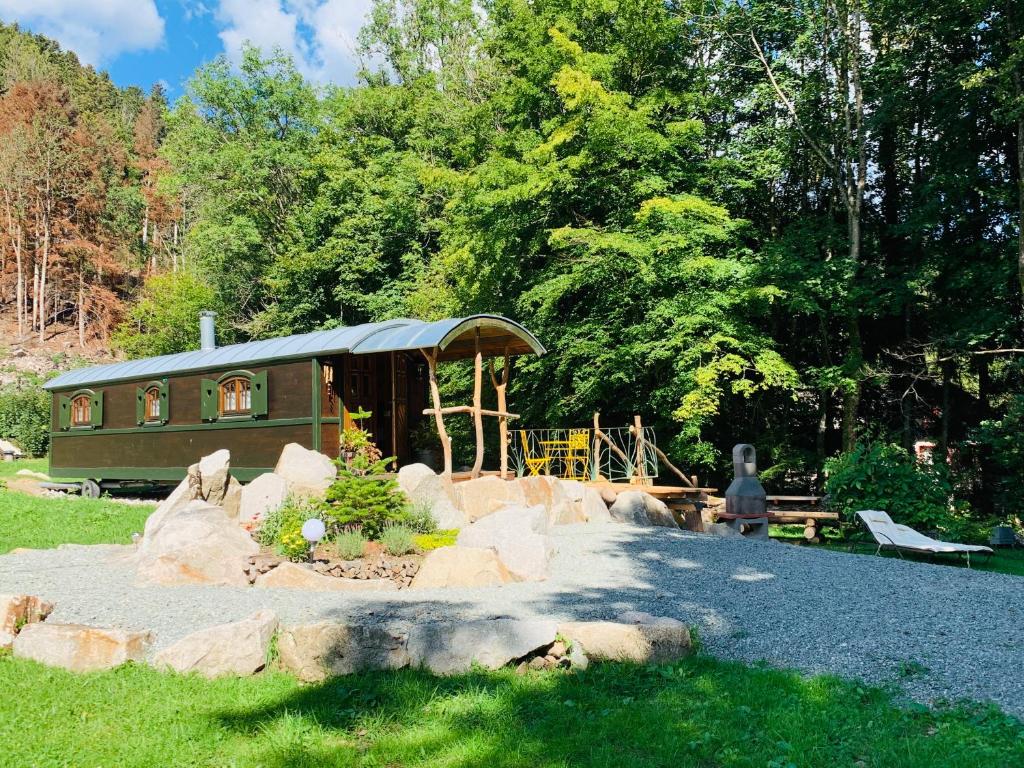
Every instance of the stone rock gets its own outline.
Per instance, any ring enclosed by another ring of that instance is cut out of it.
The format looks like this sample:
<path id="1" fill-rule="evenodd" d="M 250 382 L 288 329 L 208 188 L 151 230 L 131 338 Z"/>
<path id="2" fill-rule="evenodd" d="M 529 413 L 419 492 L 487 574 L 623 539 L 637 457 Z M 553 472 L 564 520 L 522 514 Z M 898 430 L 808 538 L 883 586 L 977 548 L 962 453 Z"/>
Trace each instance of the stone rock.
<path id="1" fill-rule="evenodd" d="M 8 441 L 0 439 L 0 454 L 8 454 L 17 458 L 23 456 L 23 454 L 20 448 L 14 444 Z M 21 474 L 22 471 L 31 471 L 29 470 L 19 470 L 17 474 Z"/>
<path id="2" fill-rule="evenodd" d="M 296 443 L 288 443 L 283 450 L 273 473 L 286 480 L 290 492 L 296 495 L 306 497 L 321 497 L 336 478 L 337 469 L 334 463 L 326 456 L 316 451 L 310 450 Z"/>
<path id="3" fill-rule="evenodd" d="M 24 626 L 44 620 L 53 610 L 54 604 L 36 596 L 28 595 L 0 594 L 0 649 L 10 649 L 15 636 Z"/>
<path id="4" fill-rule="evenodd" d="M 525 495 L 519 481 L 506 481 L 496 476 L 490 475 L 454 484 L 453 494 L 456 506 L 463 512 L 471 523 L 493 513 L 510 502 L 521 504 L 525 504 Z"/>
<path id="5" fill-rule="evenodd" d="M 27 469 L 21 469 L 15 473 L 17 477 L 27 478 L 44 482 L 49 481 L 50 477 L 44 473 Z"/>
<path id="6" fill-rule="evenodd" d="M 629 523 L 640 526 L 656 526 L 678 528 L 678 525 L 667 506 L 661 501 L 642 491 L 626 491 L 619 494 L 609 510 L 610 516 L 614 521 Z"/>
<path id="7" fill-rule="evenodd" d="M 188 584 L 211 584 L 246 586 L 249 582 L 244 570 L 248 556 L 258 553 L 259 547 L 249 534 L 244 531 L 220 508 L 201 500 L 194 500 L 164 519 L 155 532 L 144 537 L 139 550 L 137 575 L 141 581 L 165 585 Z"/>
<path id="8" fill-rule="evenodd" d="M 539 581 L 547 578 L 549 562 L 554 553 L 548 532 L 548 514 L 543 506 L 526 507 L 518 505 L 509 505 L 461 530 L 457 540 L 459 547 L 493 548 L 501 561 L 511 574 L 520 580 Z"/>
<path id="9" fill-rule="evenodd" d="M 414 588 L 479 587 L 497 586 L 516 580 L 499 558 L 496 552 L 490 548 L 479 548 L 459 545 L 438 548 L 428 552 L 409 587 Z"/>
<path id="10" fill-rule="evenodd" d="M 222 502 L 228 487 L 230 466 L 230 452 L 226 449 L 220 449 L 209 455 L 202 458 L 199 463 L 199 472 L 201 484 L 201 496 L 211 504 L 219 506 Z"/>
<path id="11" fill-rule="evenodd" d="M 201 481 L 197 464 L 189 468 L 188 474 L 171 493 L 168 497 L 161 502 L 153 513 L 147 518 L 144 530 L 144 539 L 153 537 L 165 520 L 180 511 L 192 501 L 200 497 L 201 489 Z"/>
<path id="12" fill-rule="evenodd" d="M 558 633 L 571 639 L 574 645 L 579 644 L 588 658 L 606 661 L 628 661 L 640 663 L 663 663 L 677 660 L 690 654 L 692 648 L 689 630 L 682 622 L 666 617 L 655 618 L 645 614 L 633 614 L 634 622 L 628 614 L 621 616 L 619 622 L 604 621 L 563 623 L 558 626 Z"/>
<path id="13" fill-rule="evenodd" d="M 409 498 L 413 505 L 427 507 L 440 530 L 460 529 L 468 523 L 467 515 L 453 503 L 454 491 L 450 479 L 439 476 L 424 464 L 413 464 L 400 468 L 398 475 L 399 485 Z"/>
<path id="14" fill-rule="evenodd" d="M 551 525 L 565 525 L 586 522 L 581 508 L 577 503 L 569 501 L 561 501 L 549 513 Z"/>
<path id="15" fill-rule="evenodd" d="M 287 481 L 280 475 L 273 473 L 265 473 L 258 476 L 242 488 L 239 509 L 239 522 L 245 524 L 253 523 L 258 524 L 265 518 L 267 514 L 281 507 L 287 498 L 289 489 Z"/>
<path id="16" fill-rule="evenodd" d="M 511 661 L 527 655 L 554 642 L 557 628 L 555 622 L 546 620 L 500 618 L 452 622 L 423 622 L 412 625 L 408 639 L 408 652 L 411 665 L 428 669 L 436 674 L 453 674 L 468 671 L 474 662 L 491 669 L 497 669 Z"/>
<path id="17" fill-rule="evenodd" d="M 241 499 L 243 487 L 241 483 L 234 477 L 230 477 L 228 483 L 223 500 L 221 505 L 228 517 L 238 521 L 241 505 Z"/>
<path id="18" fill-rule="evenodd" d="M 610 507 L 617 500 L 618 493 L 611 488 L 605 487 L 600 490 L 600 494 L 603 501 Z"/>
<path id="19" fill-rule="evenodd" d="M 400 467 L 397 474 L 397 481 L 401 489 L 406 495 L 411 497 L 417 486 L 426 478 L 437 476 L 431 468 L 424 464 L 419 463 L 415 463 Z"/>
<path id="20" fill-rule="evenodd" d="M 152 664 L 159 668 L 169 668 L 181 673 L 196 672 L 208 678 L 230 675 L 244 676 L 254 674 L 264 668 L 273 635 L 278 626 L 278 617 L 271 610 L 261 610 L 240 621 L 219 625 L 192 633 L 156 654 Z"/>
<path id="21" fill-rule="evenodd" d="M 566 657 L 569 661 L 571 667 L 582 671 L 587 669 L 589 665 L 589 659 L 580 643 L 573 643 L 568 650 Z"/>
<path id="22" fill-rule="evenodd" d="M 732 538 L 743 539 L 745 538 L 741 532 L 730 526 L 725 523 L 706 523 L 704 526 L 704 533 L 715 536 L 725 538 Z"/>
<path id="23" fill-rule="evenodd" d="M 567 498 L 574 506 L 580 522 L 588 522 L 603 523 L 611 521 L 607 505 L 602 498 L 601 494 L 594 488 L 579 481 L 563 480 L 560 484 Z"/>
<path id="24" fill-rule="evenodd" d="M 560 504 L 571 500 L 565 488 L 566 483 L 557 477 L 543 476 L 530 476 L 519 478 L 513 482 L 517 484 L 521 490 L 523 503 L 527 506 L 543 505 L 550 513 Z M 509 499 L 514 502 L 517 499 Z"/>
<path id="25" fill-rule="evenodd" d="M 396 585 L 391 579 L 346 579 L 323 575 L 296 563 L 286 562 L 257 577 L 254 584 L 255 587 L 266 588 L 300 589 L 318 591 L 389 591 L 398 589 Z"/>
<path id="26" fill-rule="evenodd" d="M 13 645 L 14 657 L 29 659 L 51 666 L 57 666 L 78 672 L 109 669 L 130 661 L 143 661 L 151 639 L 150 633 L 115 629 L 105 629 L 77 624 L 65 624 L 42 622 L 26 625 L 15 638 Z"/>
<path id="27" fill-rule="evenodd" d="M 406 647 L 408 627 L 390 627 L 384 624 L 362 624 L 350 625 L 334 622 L 316 623 L 284 627 L 278 637 L 278 648 L 282 667 L 306 682 L 319 682 L 329 677 L 357 673 L 369 670 L 396 669 L 408 666 L 409 658 Z"/>
<path id="28" fill-rule="evenodd" d="M 0 594 L 0 630 L 9 632 L 13 634 L 21 626 L 42 621 L 51 613 L 54 607 L 53 603 L 32 595 Z"/>

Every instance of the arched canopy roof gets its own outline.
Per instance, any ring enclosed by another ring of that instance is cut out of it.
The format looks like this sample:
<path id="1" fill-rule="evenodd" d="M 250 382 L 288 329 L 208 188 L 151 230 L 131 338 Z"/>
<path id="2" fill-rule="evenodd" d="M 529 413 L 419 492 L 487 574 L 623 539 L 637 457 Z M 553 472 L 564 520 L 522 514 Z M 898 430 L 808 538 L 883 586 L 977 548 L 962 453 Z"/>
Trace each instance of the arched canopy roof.
<path id="1" fill-rule="evenodd" d="M 61 374 L 45 384 L 45 389 L 53 391 L 85 386 L 263 364 L 339 354 L 363 354 L 438 348 L 440 360 L 453 360 L 471 357 L 475 354 L 475 336 L 479 329 L 482 354 L 486 356 L 533 354 L 542 355 L 547 351 L 534 335 L 518 323 L 498 315 L 475 315 L 464 318 L 453 318 L 430 322 L 408 319 L 398 319 L 226 346 L 204 351 L 200 350 L 78 369 Z"/>

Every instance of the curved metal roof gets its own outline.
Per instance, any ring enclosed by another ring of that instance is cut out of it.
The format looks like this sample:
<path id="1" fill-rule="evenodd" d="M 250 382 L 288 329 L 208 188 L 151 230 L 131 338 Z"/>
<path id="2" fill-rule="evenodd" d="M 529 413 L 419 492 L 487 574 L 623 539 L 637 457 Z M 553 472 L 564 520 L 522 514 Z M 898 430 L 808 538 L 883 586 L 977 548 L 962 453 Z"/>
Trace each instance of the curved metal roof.
<path id="1" fill-rule="evenodd" d="M 443 360 L 468 356 L 463 348 L 468 338 L 472 340 L 474 329 L 480 329 L 487 354 L 497 354 L 497 346 L 508 347 L 512 354 L 534 353 L 541 356 L 547 352 L 534 335 L 518 323 L 496 315 L 475 315 L 469 317 L 427 322 L 405 318 L 225 346 L 207 351 L 199 350 L 72 370 L 59 375 L 45 384 L 44 388 L 51 391 L 130 380 L 151 379 L 172 375 L 215 369 L 223 370 L 241 366 L 334 354 L 358 354 L 440 348 Z"/>

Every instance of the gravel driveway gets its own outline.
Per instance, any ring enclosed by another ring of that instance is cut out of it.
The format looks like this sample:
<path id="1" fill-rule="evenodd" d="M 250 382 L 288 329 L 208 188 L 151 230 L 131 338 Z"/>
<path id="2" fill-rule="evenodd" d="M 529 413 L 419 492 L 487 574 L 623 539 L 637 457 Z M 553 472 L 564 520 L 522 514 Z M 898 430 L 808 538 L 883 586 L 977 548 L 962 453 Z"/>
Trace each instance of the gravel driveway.
<path id="1" fill-rule="evenodd" d="M 557 552 L 548 581 L 482 589 L 419 590 L 357 595 L 216 587 L 136 587 L 128 547 L 73 547 L 0 556 L 0 592 L 28 592 L 57 602 L 52 620 L 153 630 L 156 650 L 197 629 L 239 619 L 261 608 L 273 608 L 285 623 L 373 614 L 380 618 L 449 619 L 454 617 L 537 616 L 571 619 L 613 618 L 627 609 L 672 616 L 698 626 L 706 651 L 719 656 L 902 685 L 909 694 L 924 702 L 938 698 L 992 700 L 1019 717 L 1024 715 L 1024 578 L 767 542 L 724 539 L 662 529 L 644 529 L 623 525 L 572 525 L 554 529 Z"/>

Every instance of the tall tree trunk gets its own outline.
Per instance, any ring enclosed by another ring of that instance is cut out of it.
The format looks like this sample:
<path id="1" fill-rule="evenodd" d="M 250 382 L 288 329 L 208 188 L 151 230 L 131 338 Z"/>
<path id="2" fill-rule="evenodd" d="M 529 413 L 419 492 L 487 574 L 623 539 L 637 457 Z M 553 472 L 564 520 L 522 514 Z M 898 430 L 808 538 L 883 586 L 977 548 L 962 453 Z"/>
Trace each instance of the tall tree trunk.
<path id="1" fill-rule="evenodd" d="M 1016 121 L 1018 216 L 1018 239 L 1017 260 L 1018 280 L 1022 293 L 1024 293 L 1024 76 L 1021 71 L 1024 64 L 1014 62 L 1011 73 L 1017 117 Z M 1006 16 L 1011 48 L 1015 45 L 1020 45 L 1020 27 L 1017 16 L 1019 12 L 1017 0 L 1007 3 Z"/>
<path id="2" fill-rule="evenodd" d="M 85 349 L 85 319 L 84 296 L 84 261 L 79 270 L 78 281 L 77 314 L 78 336 L 80 349 Z"/>

